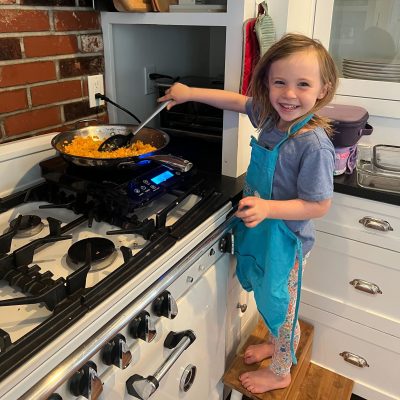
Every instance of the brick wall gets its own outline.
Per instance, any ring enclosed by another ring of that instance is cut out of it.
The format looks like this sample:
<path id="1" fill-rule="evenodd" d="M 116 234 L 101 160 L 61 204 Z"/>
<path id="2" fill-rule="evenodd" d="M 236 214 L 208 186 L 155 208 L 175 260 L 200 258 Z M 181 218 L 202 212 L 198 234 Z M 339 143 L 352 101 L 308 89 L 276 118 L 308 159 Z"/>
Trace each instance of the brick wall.
<path id="1" fill-rule="evenodd" d="M 87 84 L 87 75 L 104 74 L 103 41 L 101 31 L 100 14 L 91 8 L 92 0 L 0 0 L 0 143 L 49 132 L 70 129 L 78 120 L 97 117 L 104 122 L 108 121 L 105 108 L 89 108 Z"/>

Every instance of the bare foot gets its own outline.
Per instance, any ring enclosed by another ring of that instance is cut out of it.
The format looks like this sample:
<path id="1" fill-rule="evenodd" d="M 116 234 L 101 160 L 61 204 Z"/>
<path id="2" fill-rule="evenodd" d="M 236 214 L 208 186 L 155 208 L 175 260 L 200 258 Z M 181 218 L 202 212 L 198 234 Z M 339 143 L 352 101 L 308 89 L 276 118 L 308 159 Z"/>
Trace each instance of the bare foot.
<path id="1" fill-rule="evenodd" d="M 272 390 L 284 388 L 288 386 L 291 382 L 291 377 L 290 373 L 285 376 L 281 376 L 275 375 L 269 368 L 265 368 L 254 371 L 247 372 L 242 374 L 239 378 L 244 388 L 250 392 L 255 394 L 260 393 L 264 393 Z"/>
<path id="2" fill-rule="evenodd" d="M 253 364 L 261 361 L 272 356 L 274 352 L 274 344 L 272 343 L 260 343 L 262 344 L 252 345 L 248 346 L 244 354 L 244 363 L 247 364 Z"/>

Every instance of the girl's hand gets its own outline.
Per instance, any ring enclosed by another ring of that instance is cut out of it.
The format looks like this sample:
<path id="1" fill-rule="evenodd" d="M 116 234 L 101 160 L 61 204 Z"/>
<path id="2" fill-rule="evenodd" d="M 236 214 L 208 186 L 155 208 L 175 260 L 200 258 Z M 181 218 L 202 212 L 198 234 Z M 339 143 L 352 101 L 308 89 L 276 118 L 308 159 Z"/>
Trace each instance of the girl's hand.
<path id="1" fill-rule="evenodd" d="M 173 100 L 166 106 L 167 110 L 171 109 L 174 106 L 191 100 L 190 93 L 191 95 L 191 88 L 186 85 L 179 83 L 175 83 L 165 91 L 165 95 L 157 99 L 158 102 L 163 102 L 169 100 Z"/>
<path id="2" fill-rule="evenodd" d="M 238 210 L 235 215 L 243 221 L 246 227 L 251 228 L 256 226 L 266 218 L 268 217 L 269 213 L 269 201 L 258 197 L 250 196 L 244 198 L 239 201 Z"/>

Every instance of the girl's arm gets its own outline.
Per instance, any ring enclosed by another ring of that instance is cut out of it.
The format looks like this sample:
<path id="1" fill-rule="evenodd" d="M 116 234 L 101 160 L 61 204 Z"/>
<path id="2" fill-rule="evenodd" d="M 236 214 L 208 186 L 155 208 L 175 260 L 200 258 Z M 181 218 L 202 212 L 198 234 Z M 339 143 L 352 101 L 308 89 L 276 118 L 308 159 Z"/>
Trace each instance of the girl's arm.
<path id="1" fill-rule="evenodd" d="M 245 105 L 248 97 L 237 93 L 223 90 L 189 87 L 180 83 L 176 83 L 168 89 L 167 89 L 164 96 L 159 98 L 158 101 L 161 102 L 168 100 L 172 100 L 170 104 L 168 104 L 167 109 L 171 109 L 175 105 L 190 101 L 194 101 L 204 103 L 218 108 L 242 113 L 246 113 Z"/>
<path id="2" fill-rule="evenodd" d="M 240 200 L 238 210 L 236 213 L 237 217 L 242 219 L 246 226 L 250 228 L 257 225 L 266 218 L 274 219 L 293 220 L 306 220 L 321 217 L 327 213 L 331 204 L 331 199 L 327 199 L 320 201 L 306 201 L 301 199 L 283 200 L 266 200 L 256 197 L 249 196 Z"/>

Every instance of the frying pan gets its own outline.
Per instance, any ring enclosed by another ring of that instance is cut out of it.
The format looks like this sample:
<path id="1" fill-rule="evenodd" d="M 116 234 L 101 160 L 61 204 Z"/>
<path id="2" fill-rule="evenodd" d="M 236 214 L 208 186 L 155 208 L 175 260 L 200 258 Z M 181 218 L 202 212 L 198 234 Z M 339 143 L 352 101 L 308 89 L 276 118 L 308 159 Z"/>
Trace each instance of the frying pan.
<path id="1" fill-rule="evenodd" d="M 75 137 L 92 137 L 98 140 L 103 141 L 112 135 L 119 134 L 127 135 L 138 127 L 135 125 L 96 125 L 59 133 L 52 139 L 51 144 L 66 161 L 82 167 L 117 168 L 128 168 L 135 165 L 142 160 L 152 160 L 166 165 L 172 168 L 185 172 L 192 168 L 192 163 L 181 158 L 170 155 L 163 155 L 153 154 L 158 152 L 168 145 L 170 139 L 167 133 L 157 129 L 146 127 L 143 128 L 134 136 L 145 144 L 150 144 L 156 148 L 154 151 L 137 156 L 112 158 L 99 158 L 78 156 L 65 153 L 64 146 L 72 142 Z"/>

